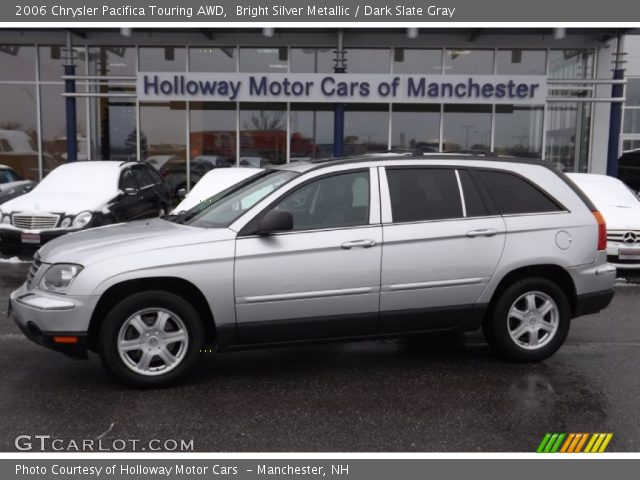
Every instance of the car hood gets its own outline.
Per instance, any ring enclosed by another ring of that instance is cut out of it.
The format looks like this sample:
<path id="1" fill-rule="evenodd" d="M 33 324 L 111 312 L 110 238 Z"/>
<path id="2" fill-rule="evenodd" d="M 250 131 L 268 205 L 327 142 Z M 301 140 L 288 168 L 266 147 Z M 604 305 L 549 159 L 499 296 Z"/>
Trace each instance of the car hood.
<path id="1" fill-rule="evenodd" d="M 38 192 L 37 189 L 26 194 L 4 203 L 2 207 L 5 212 L 41 212 L 64 213 L 68 215 L 74 215 L 84 211 L 98 211 L 103 209 L 114 197 L 113 192 L 79 193 L 58 193 Z"/>
<path id="2" fill-rule="evenodd" d="M 49 242 L 42 247 L 39 252 L 42 261 L 46 263 L 75 263 L 85 266 L 111 258 L 169 248 L 225 240 L 233 238 L 233 231 L 226 229 L 206 229 L 187 226 L 156 218 L 95 228 L 66 235 Z"/>
<path id="3" fill-rule="evenodd" d="M 598 205 L 598 209 L 602 214 L 605 220 L 606 224 L 608 230 L 640 230 L 640 202 L 637 206 L 633 205 Z"/>

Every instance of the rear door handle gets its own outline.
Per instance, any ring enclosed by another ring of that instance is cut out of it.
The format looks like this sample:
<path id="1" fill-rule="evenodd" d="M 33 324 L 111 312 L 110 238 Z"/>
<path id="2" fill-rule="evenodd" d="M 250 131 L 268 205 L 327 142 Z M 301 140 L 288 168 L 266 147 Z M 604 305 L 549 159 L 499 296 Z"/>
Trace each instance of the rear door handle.
<path id="1" fill-rule="evenodd" d="M 360 240 L 350 241 L 346 242 L 341 245 L 342 249 L 350 249 L 356 247 L 368 248 L 373 247 L 376 243 L 375 241 L 370 239 L 365 239 L 367 240 Z"/>
<path id="2" fill-rule="evenodd" d="M 496 229 L 492 228 L 488 228 L 484 229 L 480 229 L 468 231 L 466 235 L 471 238 L 480 237 L 480 236 L 489 237 L 496 235 L 498 232 Z"/>

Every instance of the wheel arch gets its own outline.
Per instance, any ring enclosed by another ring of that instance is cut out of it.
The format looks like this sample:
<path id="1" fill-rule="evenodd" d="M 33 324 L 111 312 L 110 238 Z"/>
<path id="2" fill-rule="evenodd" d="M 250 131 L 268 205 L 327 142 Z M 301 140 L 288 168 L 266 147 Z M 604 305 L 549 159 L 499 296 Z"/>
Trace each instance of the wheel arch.
<path id="1" fill-rule="evenodd" d="M 575 316 L 577 308 L 577 294 L 575 284 L 571 276 L 566 269 L 558 265 L 552 264 L 540 264 L 516 268 L 508 273 L 501 279 L 492 295 L 487 311 L 487 318 L 491 313 L 496 303 L 502 294 L 509 286 L 518 281 L 526 278 L 537 277 L 544 278 L 553 282 L 566 294 L 571 310 L 571 318 Z"/>
<path id="2" fill-rule="evenodd" d="M 88 345 L 89 349 L 96 351 L 99 332 L 107 314 L 119 301 L 129 296 L 132 292 L 136 293 L 153 290 L 161 290 L 176 294 L 188 301 L 199 313 L 205 329 L 207 345 L 212 345 L 215 341 L 217 334 L 214 318 L 205 296 L 194 284 L 182 278 L 176 277 L 163 277 L 159 276 L 125 280 L 110 286 L 101 296 L 92 314 L 89 326 L 88 337 Z"/>

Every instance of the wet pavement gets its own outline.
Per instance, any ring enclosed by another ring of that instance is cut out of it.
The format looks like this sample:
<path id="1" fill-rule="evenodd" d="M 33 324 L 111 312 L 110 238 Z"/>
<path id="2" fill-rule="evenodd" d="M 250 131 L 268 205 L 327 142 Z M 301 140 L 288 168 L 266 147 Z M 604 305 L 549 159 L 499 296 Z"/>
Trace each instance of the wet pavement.
<path id="1" fill-rule="evenodd" d="M 627 283 L 619 282 L 613 304 L 603 313 L 575 320 L 566 343 L 552 358 L 537 364 L 510 364 L 496 358 L 477 333 L 460 336 L 432 336 L 418 340 L 385 340 L 256 350 L 224 354 L 206 354 L 197 371 L 185 385 L 150 392 L 121 387 L 106 374 L 95 355 L 88 361 L 75 361 L 30 343 L 6 317 L 8 293 L 24 280 L 29 263 L 10 263 L 0 257 L 0 451 L 15 451 L 14 438 L 22 434 L 45 434 L 64 439 L 101 439 L 108 445 L 116 439 L 140 439 L 143 446 L 150 439 L 192 440 L 197 451 L 534 451 L 545 432 L 614 432 L 608 451 L 640 451 L 640 287 L 631 276 Z"/>

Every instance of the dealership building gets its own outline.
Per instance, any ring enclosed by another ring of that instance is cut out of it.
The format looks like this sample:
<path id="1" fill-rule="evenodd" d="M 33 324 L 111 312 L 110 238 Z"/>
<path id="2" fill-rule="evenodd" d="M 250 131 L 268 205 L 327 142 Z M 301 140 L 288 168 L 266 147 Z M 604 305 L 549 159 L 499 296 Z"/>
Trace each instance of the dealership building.
<path id="1" fill-rule="evenodd" d="M 60 163 L 77 159 L 149 160 L 158 165 L 169 158 L 190 168 L 188 160 L 221 158 L 238 165 L 257 165 L 396 149 L 428 151 L 473 150 L 547 159 L 567 171 L 613 173 L 619 152 L 640 148 L 640 31 L 615 29 L 414 29 L 160 29 L 0 29 L 0 164 L 9 164 L 26 177 L 38 179 Z"/>

